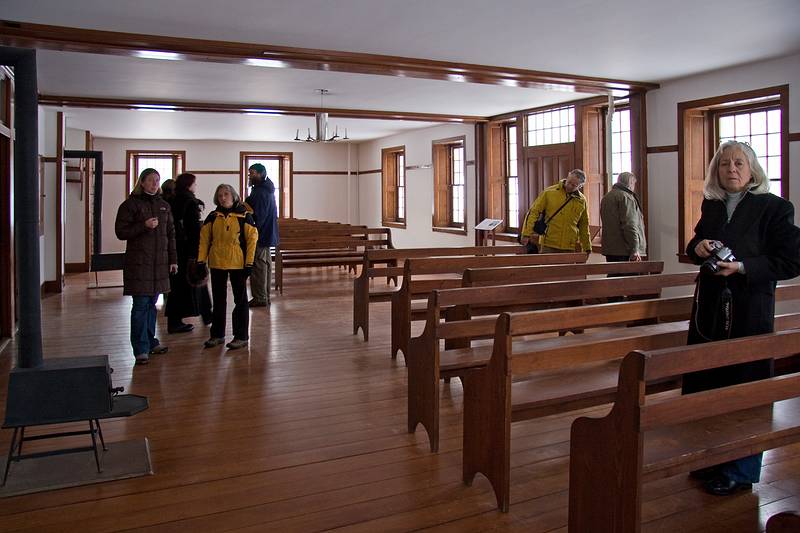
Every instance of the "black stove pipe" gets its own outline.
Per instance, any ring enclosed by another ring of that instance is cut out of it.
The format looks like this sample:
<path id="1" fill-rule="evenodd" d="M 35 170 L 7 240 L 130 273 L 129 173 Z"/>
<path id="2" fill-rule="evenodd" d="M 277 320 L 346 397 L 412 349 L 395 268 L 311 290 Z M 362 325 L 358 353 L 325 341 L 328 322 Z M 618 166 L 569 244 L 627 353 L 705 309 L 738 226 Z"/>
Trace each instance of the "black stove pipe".
<path id="1" fill-rule="evenodd" d="M 14 143 L 14 228 L 18 320 L 17 368 L 32 368 L 41 366 L 43 362 L 41 329 L 39 220 L 39 199 L 40 195 L 38 173 L 38 108 L 36 50 L 0 46 L 0 64 L 14 67 L 15 83 L 15 103 L 14 124 L 16 136 Z"/>

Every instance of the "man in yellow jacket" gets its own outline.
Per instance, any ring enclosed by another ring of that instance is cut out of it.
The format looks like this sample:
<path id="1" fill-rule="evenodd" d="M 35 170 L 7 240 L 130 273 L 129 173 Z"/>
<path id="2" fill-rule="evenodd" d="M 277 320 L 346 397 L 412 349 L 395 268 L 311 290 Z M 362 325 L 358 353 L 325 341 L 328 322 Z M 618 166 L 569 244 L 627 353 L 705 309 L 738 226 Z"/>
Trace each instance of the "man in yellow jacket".
<path id="1" fill-rule="evenodd" d="M 539 253 L 562 253 L 580 251 L 591 252 L 586 197 L 579 191 L 586 180 L 585 173 L 579 169 L 571 170 L 566 179 L 546 188 L 536 199 L 531 206 L 522 229 L 523 243 L 527 244 L 534 232 L 534 224 L 543 212 L 548 227 L 539 238 Z"/>

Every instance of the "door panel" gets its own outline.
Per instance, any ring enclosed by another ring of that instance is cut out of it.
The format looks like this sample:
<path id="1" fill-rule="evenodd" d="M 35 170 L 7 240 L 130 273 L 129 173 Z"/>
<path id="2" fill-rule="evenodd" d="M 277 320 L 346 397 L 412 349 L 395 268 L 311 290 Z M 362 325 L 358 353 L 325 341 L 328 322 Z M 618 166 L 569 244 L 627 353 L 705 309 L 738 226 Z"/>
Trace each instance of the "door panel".
<path id="1" fill-rule="evenodd" d="M 556 183 L 561 179 L 566 178 L 568 171 L 575 169 L 575 143 L 563 143 L 554 145 L 531 147 L 525 149 L 525 155 L 527 175 L 527 179 L 520 196 L 520 211 L 524 213 L 540 193 L 547 187 Z"/>

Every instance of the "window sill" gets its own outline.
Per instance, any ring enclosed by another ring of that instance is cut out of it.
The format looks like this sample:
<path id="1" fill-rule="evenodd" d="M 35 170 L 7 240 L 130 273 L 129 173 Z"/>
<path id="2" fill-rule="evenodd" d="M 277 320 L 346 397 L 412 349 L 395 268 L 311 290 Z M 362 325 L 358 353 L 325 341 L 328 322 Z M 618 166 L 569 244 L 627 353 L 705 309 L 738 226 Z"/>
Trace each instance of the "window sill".
<path id="1" fill-rule="evenodd" d="M 496 240 L 512 242 L 516 242 L 518 234 L 516 232 L 512 233 L 507 233 L 503 232 L 505 233 L 496 233 Z"/>
<path id="2" fill-rule="evenodd" d="M 467 235 L 467 232 L 466 228 L 444 227 L 438 227 L 434 226 L 431 231 L 453 234 L 463 235 Z"/>
<path id="3" fill-rule="evenodd" d="M 383 226 L 396 228 L 405 229 L 406 227 L 406 223 L 404 222 L 391 221 L 383 220 L 382 223 Z"/>

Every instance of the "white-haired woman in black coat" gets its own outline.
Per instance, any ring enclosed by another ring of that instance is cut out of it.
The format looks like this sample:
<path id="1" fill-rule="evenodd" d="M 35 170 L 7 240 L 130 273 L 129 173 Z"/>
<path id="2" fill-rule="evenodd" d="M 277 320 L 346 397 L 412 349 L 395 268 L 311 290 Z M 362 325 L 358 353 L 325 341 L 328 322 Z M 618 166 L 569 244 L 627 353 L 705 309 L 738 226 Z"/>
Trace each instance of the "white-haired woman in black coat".
<path id="1" fill-rule="evenodd" d="M 701 217 L 695 228 L 695 236 L 688 244 L 686 252 L 696 264 L 706 263 L 720 243 L 732 252 L 734 260 L 716 262 L 718 272 L 703 265 L 697 282 L 695 302 L 690 323 L 688 342 L 694 344 L 772 332 L 774 327 L 776 281 L 800 276 L 800 230 L 794 223 L 794 208 L 791 203 L 769 192 L 769 182 L 751 147 L 741 142 L 729 141 L 721 145 L 710 163 L 705 181 Z M 760 479 L 761 453 L 692 473 L 705 480 L 705 489 L 712 494 L 725 495 L 749 488 Z M 773 371 L 772 359 L 692 373 L 684 376 L 683 393 L 691 393 L 769 377 Z"/>

